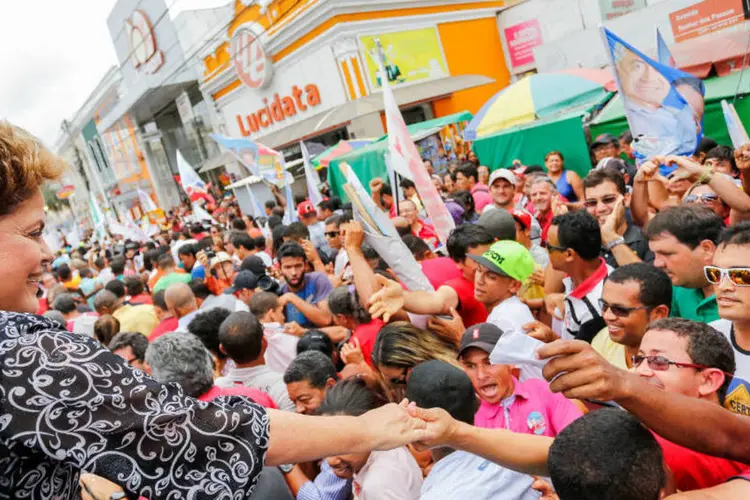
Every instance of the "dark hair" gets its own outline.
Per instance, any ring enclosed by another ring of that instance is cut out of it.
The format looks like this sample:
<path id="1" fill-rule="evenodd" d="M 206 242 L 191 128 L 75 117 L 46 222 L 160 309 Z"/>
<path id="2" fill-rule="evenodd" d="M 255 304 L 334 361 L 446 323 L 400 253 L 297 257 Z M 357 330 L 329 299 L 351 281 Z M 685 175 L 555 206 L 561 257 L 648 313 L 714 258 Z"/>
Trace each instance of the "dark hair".
<path id="1" fill-rule="evenodd" d="M 133 354 L 137 360 L 141 361 L 144 360 L 146 351 L 149 343 L 147 337 L 138 332 L 118 332 L 111 340 L 108 345 L 109 350 L 114 352 L 115 351 L 127 347 L 131 347 Z"/>
<path id="2" fill-rule="evenodd" d="M 620 409 L 606 408 L 589 413 L 573 421 L 556 436 L 549 450 L 548 467 L 555 489 L 561 500 L 657 500 L 660 490 L 666 485 L 666 473 L 664 469 L 662 449 L 652 434 L 635 417 Z"/>
<path id="3" fill-rule="evenodd" d="M 665 318 L 653 322 L 648 326 L 648 330 L 664 330 L 673 332 L 679 337 L 688 339 L 687 351 L 692 363 L 719 369 L 726 373 L 734 375 L 736 368 L 734 350 L 725 336 L 714 328 L 705 323 L 692 321 L 681 318 Z M 728 375 L 717 392 L 719 403 L 723 404 L 731 379 Z"/>
<path id="4" fill-rule="evenodd" d="M 152 301 L 154 306 L 157 307 L 163 311 L 168 311 L 168 308 L 166 304 L 165 297 L 166 289 L 157 292 L 152 295 Z"/>
<path id="5" fill-rule="evenodd" d="M 318 205 L 318 209 L 323 210 L 327 210 L 332 212 L 336 209 L 334 200 L 332 199 L 323 199 Z"/>
<path id="6" fill-rule="evenodd" d="M 57 269 L 56 271 L 61 281 L 68 281 L 71 279 L 72 273 L 71 268 L 66 264 L 61 264 Z"/>
<path id="7" fill-rule="evenodd" d="M 282 218 L 277 215 L 272 215 L 268 218 L 267 222 L 269 226 L 269 227 L 272 231 L 278 226 L 282 225 L 284 223 L 283 222 Z"/>
<path id="8" fill-rule="evenodd" d="M 189 255 L 193 257 L 196 257 L 197 252 L 196 245 L 192 244 L 184 244 L 179 247 L 179 248 L 177 252 L 178 256 L 183 255 Z"/>
<path id="9" fill-rule="evenodd" d="M 447 241 L 447 248 L 450 258 L 459 263 L 464 261 L 469 250 L 477 247 L 481 245 L 489 245 L 493 243 L 494 239 L 490 233 L 483 227 L 471 224 L 462 224 L 457 227 L 451 232 Z"/>
<path id="10" fill-rule="evenodd" d="M 270 209 L 274 209 L 272 208 L 276 207 L 276 202 L 273 200 L 268 200 L 264 203 L 264 207 Z"/>
<path id="11" fill-rule="evenodd" d="M 560 151 L 556 150 L 551 150 L 553 151 L 550 151 L 545 155 L 544 160 L 546 162 L 550 156 L 558 156 L 564 163 L 564 157 L 562 153 Z M 527 173 L 526 170 L 525 173 Z"/>
<path id="12" fill-rule="evenodd" d="M 197 314 L 190 322 L 187 328 L 189 333 L 196 335 L 202 342 L 207 349 L 221 359 L 226 358 L 226 356 L 219 348 L 219 330 L 222 323 L 231 313 L 229 310 L 218 307 Z"/>
<path id="13" fill-rule="evenodd" d="M 278 307 L 279 302 L 279 298 L 276 294 L 264 291 L 260 291 L 253 294 L 250 300 L 249 306 L 250 310 L 256 317 L 260 318 L 270 311 Z"/>
<path id="14" fill-rule="evenodd" d="M 431 251 L 431 250 L 425 241 L 410 233 L 402 236 L 401 238 L 403 242 L 415 258 L 418 261 L 423 259 L 426 253 Z"/>
<path id="15" fill-rule="evenodd" d="M 73 313 L 76 309 L 75 301 L 72 294 L 65 292 L 67 293 L 60 293 L 55 296 L 52 306 L 53 309 L 65 314 Z"/>
<path id="16" fill-rule="evenodd" d="M 412 369 L 407 382 L 406 393 L 406 398 L 423 408 L 441 408 L 445 410 L 455 419 L 474 426 L 475 414 L 479 407 L 479 402 L 471 381 L 465 371 L 455 366 L 440 360 L 431 360 L 419 364 Z"/>
<path id="17" fill-rule="evenodd" d="M 287 258 L 291 257 L 298 258 L 302 258 L 306 260 L 306 256 L 304 250 L 301 245 L 295 242 L 291 241 L 283 244 L 279 249 L 277 253 L 277 259 L 280 265 L 283 258 Z"/>
<path id="18" fill-rule="evenodd" d="M 118 319 L 110 315 L 102 315 L 94 322 L 94 337 L 105 346 L 108 346 L 110 342 L 120 330 L 120 323 Z"/>
<path id="19" fill-rule="evenodd" d="M 110 281 L 105 285 L 105 289 L 111 292 L 119 299 L 120 299 L 126 296 L 126 288 L 124 283 L 119 280 L 115 279 Z"/>
<path id="20" fill-rule="evenodd" d="M 380 191 L 381 195 L 389 196 L 393 196 L 393 193 L 391 185 L 387 183 L 384 183 Z"/>
<path id="21" fill-rule="evenodd" d="M 264 251 L 266 247 L 266 240 L 265 236 L 260 235 L 262 236 L 258 236 L 253 239 L 255 247 L 260 251 Z"/>
<path id="22" fill-rule="evenodd" d="M 255 249 L 254 239 L 245 232 L 232 232 L 230 238 L 232 245 L 236 248 L 242 247 L 247 250 L 251 251 Z"/>
<path id="23" fill-rule="evenodd" d="M 471 219 L 476 213 L 475 201 L 472 195 L 469 191 L 464 190 L 460 190 L 452 193 L 452 199 L 462 207 L 465 211 L 464 215 L 464 219 L 467 220 Z"/>
<path id="24" fill-rule="evenodd" d="M 175 261 L 170 251 L 159 256 L 157 260 L 157 264 L 158 268 L 163 270 L 166 269 L 171 268 L 175 266 Z"/>
<path id="25" fill-rule="evenodd" d="M 278 206 L 277 206 L 272 209 L 272 215 L 275 215 L 281 218 L 285 217 L 285 211 L 284 207 Z"/>
<path id="26" fill-rule="evenodd" d="M 110 266 L 112 273 L 116 276 L 124 273 L 125 265 L 125 261 L 120 255 L 111 260 Z"/>
<path id="27" fill-rule="evenodd" d="M 731 165 L 731 169 L 732 173 L 738 172 L 738 170 L 734 156 L 734 151 L 731 147 L 723 145 L 718 145 L 713 148 L 707 152 L 705 160 L 711 159 L 715 159 L 721 161 L 729 161 Z"/>
<path id="28" fill-rule="evenodd" d="M 133 296 L 141 295 L 144 291 L 144 284 L 139 276 L 128 276 L 124 278 L 124 282 L 128 295 Z"/>
<path id="29" fill-rule="evenodd" d="M 300 354 L 307 351 L 317 351 L 322 353 L 332 359 L 335 347 L 329 336 L 317 329 L 312 329 L 305 332 L 300 338 L 297 344 L 296 353 Z"/>
<path id="30" fill-rule="evenodd" d="M 623 175 L 619 171 L 614 168 L 606 167 L 590 171 L 583 179 L 584 194 L 586 189 L 594 188 L 606 182 L 610 182 L 614 184 L 620 194 L 625 195 L 627 191 L 625 180 Z"/>
<path id="31" fill-rule="evenodd" d="M 601 234 L 599 225 L 597 219 L 584 210 L 580 210 L 561 215 L 555 216 L 552 221 L 552 225 L 558 226 L 558 237 L 560 246 L 574 250 L 583 260 L 590 261 L 599 258 L 601 246 Z"/>
<path id="32" fill-rule="evenodd" d="M 94 265 L 98 270 L 102 270 L 106 267 L 104 258 L 98 257 L 94 260 Z M 58 276 L 59 274 L 59 267 L 58 269 Z"/>
<path id="33" fill-rule="evenodd" d="M 630 145 L 633 141 L 633 137 L 630 131 L 630 130 L 626 130 L 620 134 L 618 138 L 618 139 L 626 144 Z"/>
<path id="34" fill-rule="evenodd" d="M 702 241 L 707 240 L 717 243 L 720 232 L 725 228 L 724 221 L 711 210 L 700 205 L 693 204 L 670 207 L 657 213 L 645 228 L 644 234 L 649 241 L 655 239 L 665 233 L 672 235 L 681 243 L 692 249 L 696 248 Z"/>
<path id="35" fill-rule="evenodd" d="M 261 354 L 262 349 L 263 327 L 255 315 L 250 312 L 244 311 L 238 311 L 232 313 L 221 323 L 218 334 L 218 339 L 226 354 L 238 364 L 243 364 L 255 361 Z"/>
<path id="36" fill-rule="evenodd" d="M 618 267 L 610 273 L 606 279 L 607 281 L 620 284 L 632 281 L 638 283 L 640 288 L 639 300 L 645 307 L 654 308 L 661 305 L 671 308 L 673 291 L 671 281 L 667 274 L 662 270 L 650 264 L 639 262 Z"/>
<path id="37" fill-rule="evenodd" d="M 289 384 L 302 381 L 307 381 L 312 388 L 323 389 L 329 379 L 338 380 L 337 372 L 330 357 L 316 350 L 308 350 L 297 355 L 290 363 L 287 367 L 283 376 L 283 380 L 285 384 Z"/>
<path id="38" fill-rule="evenodd" d="M 200 279 L 192 279 L 189 283 L 191 290 L 197 299 L 205 299 L 213 294 L 212 293 L 209 288 L 206 284 L 204 280 Z"/>
<path id="39" fill-rule="evenodd" d="M 702 152 L 704 155 L 719 144 L 714 140 L 709 137 L 703 136 L 699 142 L 696 150 L 694 154 L 699 156 Z"/>
<path id="40" fill-rule="evenodd" d="M 326 225 L 336 225 L 337 229 L 341 224 L 342 215 L 334 214 L 326 219 L 324 223 Z"/>
<path id="41" fill-rule="evenodd" d="M 357 291 L 350 292 L 349 286 L 339 286 L 330 293 L 327 298 L 329 311 L 334 315 L 340 314 L 354 319 L 357 324 L 368 324 L 372 319 L 368 311 L 359 304 Z"/>
<path id="42" fill-rule="evenodd" d="M 399 186 L 403 189 L 416 188 L 415 183 L 411 180 L 406 178 L 402 178 L 399 184 Z"/>
<path id="43" fill-rule="evenodd" d="M 231 229 L 234 231 L 243 231 L 241 232 L 247 231 L 247 226 L 243 220 L 241 218 L 237 217 L 237 218 L 233 219 L 231 223 Z"/>
<path id="44" fill-rule="evenodd" d="M 725 228 L 720 234 L 717 241 L 717 246 L 742 245 L 750 245 L 750 221 L 744 221 Z"/>
<path id="45" fill-rule="evenodd" d="M 338 382 L 328 390 L 318 412 L 323 415 L 338 415 L 359 416 L 384 404 L 383 399 L 365 385 L 365 381 L 359 378 L 350 378 Z"/>
<path id="46" fill-rule="evenodd" d="M 472 163 L 468 162 L 461 165 L 456 171 L 456 173 L 460 173 L 466 177 L 467 179 L 473 177 L 475 182 L 476 182 L 478 178 L 478 174 L 477 167 Z"/>
<path id="47" fill-rule="evenodd" d="M 303 223 L 299 222 L 295 222 L 287 226 L 284 236 L 289 238 L 293 240 L 310 239 L 310 234 L 308 229 Z"/>

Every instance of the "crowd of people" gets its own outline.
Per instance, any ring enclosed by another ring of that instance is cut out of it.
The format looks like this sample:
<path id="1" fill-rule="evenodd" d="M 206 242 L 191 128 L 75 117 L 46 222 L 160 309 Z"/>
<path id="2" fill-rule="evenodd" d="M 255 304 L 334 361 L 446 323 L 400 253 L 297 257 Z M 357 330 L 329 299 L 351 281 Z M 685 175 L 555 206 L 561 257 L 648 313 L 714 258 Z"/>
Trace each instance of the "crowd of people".
<path id="1" fill-rule="evenodd" d="M 694 157 L 656 157 L 635 167 L 628 134 L 598 136 L 590 146 L 594 168 L 580 176 L 557 150 L 547 153 L 544 166 L 520 164 L 490 170 L 474 154 L 438 173 L 428 159 L 423 163 L 457 226 L 442 243 L 412 180 L 402 179 L 397 187 L 379 178 L 368 180 L 373 203 L 388 216 L 431 289 L 411 290 L 373 246 L 350 205 L 331 195 L 318 204 L 296 199 L 297 222 L 289 221 L 283 197 L 265 203 L 266 217 L 248 217 L 229 193 L 207 208 L 214 221 L 197 220 L 188 203 L 168 213 L 167 224 L 147 242 L 112 235 L 51 254 L 43 240 L 44 214 L 39 184 L 60 174 L 61 163 L 24 130 L 0 123 L 0 300 L 1 425 L 0 496 L 39 498 L 294 498 L 302 500 L 453 499 L 457 498 L 575 500 L 732 499 L 750 497 L 750 198 L 750 144 L 736 151 L 704 137 Z M 663 177 L 664 164 L 678 169 Z"/>

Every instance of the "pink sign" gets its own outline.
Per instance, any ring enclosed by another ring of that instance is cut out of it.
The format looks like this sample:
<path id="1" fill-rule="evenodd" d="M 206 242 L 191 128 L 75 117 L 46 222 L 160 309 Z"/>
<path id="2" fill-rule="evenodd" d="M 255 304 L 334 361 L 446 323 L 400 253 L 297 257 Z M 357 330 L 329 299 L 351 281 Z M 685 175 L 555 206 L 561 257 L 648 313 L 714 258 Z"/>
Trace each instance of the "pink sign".
<path id="1" fill-rule="evenodd" d="M 538 19 L 533 19 L 505 28 L 504 33 L 510 57 L 511 66 L 515 68 L 534 63 L 534 59 L 533 48 L 542 44 L 542 37 L 540 25 Z"/>

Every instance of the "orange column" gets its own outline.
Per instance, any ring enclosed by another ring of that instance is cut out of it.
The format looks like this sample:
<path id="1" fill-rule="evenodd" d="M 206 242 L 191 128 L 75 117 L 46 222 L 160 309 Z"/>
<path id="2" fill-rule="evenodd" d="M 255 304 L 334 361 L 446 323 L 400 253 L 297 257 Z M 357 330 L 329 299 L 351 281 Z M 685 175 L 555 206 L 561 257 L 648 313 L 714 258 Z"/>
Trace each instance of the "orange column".
<path id="1" fill-rule="evenodd" d="M 487 100 L 510 83 L 510 74 L 506 64 L 496 19 L 492 17 L 475 20 L 451 22 L 438 25 L 438 30 L 450 73 L 453 76 L 465 74 L 480 74 L 495 79 L 494 83 L 456 93 L 449 97 L 434 101 L 433 106 L 436 118 L 467 110 L 475 114 Z M 472 40 L 481 42 L 471 44 Z"/>

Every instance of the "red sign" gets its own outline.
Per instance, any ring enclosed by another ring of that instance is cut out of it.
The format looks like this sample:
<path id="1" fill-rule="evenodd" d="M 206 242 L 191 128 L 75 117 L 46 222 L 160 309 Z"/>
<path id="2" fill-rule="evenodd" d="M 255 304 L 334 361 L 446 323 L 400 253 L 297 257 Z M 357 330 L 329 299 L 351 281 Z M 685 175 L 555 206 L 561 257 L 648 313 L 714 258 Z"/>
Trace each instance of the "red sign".
<path id="1" fill-rule="evenodd" d="M 524 66 L 535 62 L 533 52 L 533 48 L 542 44 L 542 37 L 540 24 L 537 19 L 533 19 L 505 28 L 504 33 L 509 53 L 512 68 Z"/>
<path id="2" fill-rule="evenodd" d="M 674 12 L 670 14 L 670 20 L 675 41 L 679 42 L 694 38 L 738 24 L 744 21 L 743 0 L 704 0 L 704 1 Z"/>
<path id="3" fill-rule="evenodd" d="M 270 83 L 272 76 L 272 64 L 270 60 L 267 56 L 264 48 L 253 32 L 247 28 L 241 28 L 234 35 L 231 40 L 230 51 L 231 58 L 234 63 L 236 73 L 240 80 L 252 89 L 262 89 Z"/>
<path id="4" fill-rule="evenodd" d="M 135 10 L 130 18 L 125 21 L 130 51 L 134 65 L 139 70 L 149 74 L 152 74 L 158 71 L 164 63 L 164 58 L 162 50 L 158 50 L 152 24 L 146 14 L 141 10 Z"/>
<path id="5" fill-rule="evenodd" d="M 281 97 L 277 92 L 269 103 L 268 98 L 263 99 L 264 107 L 259 110 L 244 117 L 240 115 L 236 116 L 242 136 L 248 136 L 264 128 L 268 128 L 275 123 L 294 116 L 299 112 L 305 111 L 310 107 L 321 105 L 321 99 L 318 87 L 314 84 L 310 84 L 301 89 L 295 85 L 291 88 L 291 95 Z"/>

